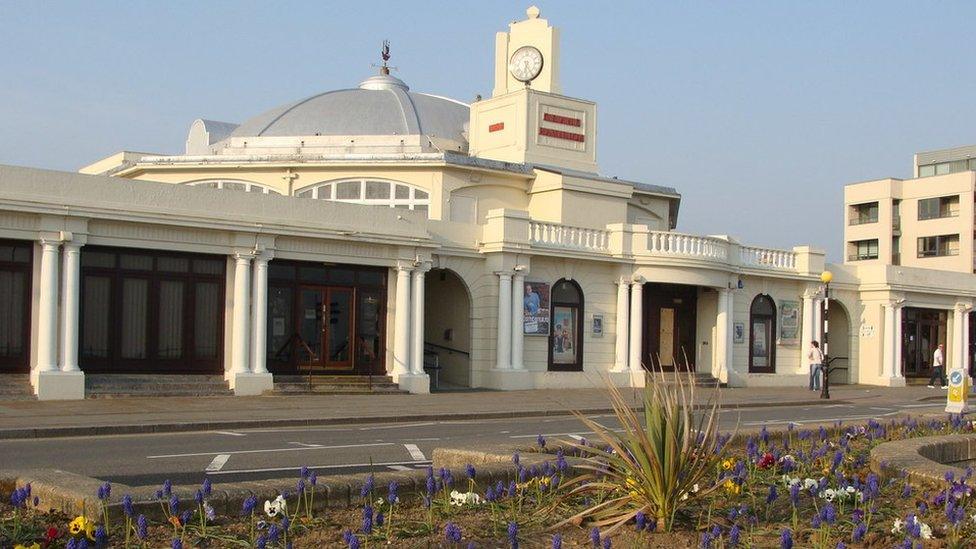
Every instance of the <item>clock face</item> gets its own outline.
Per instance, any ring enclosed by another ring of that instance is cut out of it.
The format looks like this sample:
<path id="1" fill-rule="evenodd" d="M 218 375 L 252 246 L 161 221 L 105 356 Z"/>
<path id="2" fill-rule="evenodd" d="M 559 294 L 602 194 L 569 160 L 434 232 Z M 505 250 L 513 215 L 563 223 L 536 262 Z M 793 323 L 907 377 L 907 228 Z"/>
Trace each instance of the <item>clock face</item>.
<path id="1" fill-rule="evenodd" d="M 529 82 L 539 75 L 543 66 L 543 57 L 540 51 L 534 47 L 530 46 L 523 46 L 516 50 L 510 59 L 509 70 L 513 77 L 522 82 Z"/>

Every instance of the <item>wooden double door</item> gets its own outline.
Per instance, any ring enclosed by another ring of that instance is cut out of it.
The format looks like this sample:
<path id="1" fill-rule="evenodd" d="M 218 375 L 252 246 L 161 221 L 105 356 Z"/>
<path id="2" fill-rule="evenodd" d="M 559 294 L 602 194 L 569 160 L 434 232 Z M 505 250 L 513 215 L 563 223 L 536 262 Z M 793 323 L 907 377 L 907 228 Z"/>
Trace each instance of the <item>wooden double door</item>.
<path id="1" fill-rule="evenodd" d="M 299 292 L 299 334 L 307 348 L 305 353 L 299 353 L 301 369 L 315 371 L 353 370 L 355 317 L 354 304 L 354 289 L 346 287 L 308 286 L 301 286 Z"/>
<path id="2" fill-rule="evenodd" d="M 660 366 L 666 371 L 672 371 L 676 369 L 683 371 L 695 371 L 696 325 L 698 287 L 678 284 L 646 283 L 643 288 L 644 328 L 644 354 L 643 361 L 646 369 L 649 365 Z"/>

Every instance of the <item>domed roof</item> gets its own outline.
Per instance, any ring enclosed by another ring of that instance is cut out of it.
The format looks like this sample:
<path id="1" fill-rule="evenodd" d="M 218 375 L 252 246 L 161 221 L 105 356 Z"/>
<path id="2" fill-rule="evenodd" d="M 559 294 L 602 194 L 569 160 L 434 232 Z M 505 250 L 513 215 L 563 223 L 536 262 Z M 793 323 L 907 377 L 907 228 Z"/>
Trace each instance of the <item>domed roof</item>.
<path id="1" fill-rule="evenodd" d="M 467 143 L 464 134 L 464 127 L 469 118 L 469 108 L 466 104 L 447 98 L 409 91 L 409 87 L 401 80 L 388 74 L 381 74 L 364 80 L 358 88 L 330 91 L 270 110 L 246 121 L 233 131 L 232 137 L 340 135 L 424 135 Z"/>

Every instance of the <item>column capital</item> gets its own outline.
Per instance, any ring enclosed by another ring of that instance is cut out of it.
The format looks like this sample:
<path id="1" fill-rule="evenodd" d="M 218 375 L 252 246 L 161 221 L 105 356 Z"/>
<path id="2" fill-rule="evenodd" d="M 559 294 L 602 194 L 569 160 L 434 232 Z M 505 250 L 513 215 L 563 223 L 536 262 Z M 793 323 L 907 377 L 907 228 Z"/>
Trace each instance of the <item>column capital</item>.
<path id="1" fill-rule="evenodd" d="M 416 264 L 412 261 L 401 260 L 396 262 L 395 269 L 399 272 L 406 272 L 408 273 L 414 270 Z"/>
<path id="2" fill-rule="evenodd" d="M 614 283 L 618 285 L 628 286 L 629 287 L 633 282 L 632 278 L 622 276 L 617 279 Z"/>
<path id="3" fill-rule="evenodd" d="M 274 259 L 275 254 L 273 249 L 266 249 L 256 250 L 253 257 L 256 262 L 261 262 L 266 263 L 273 259 Z"/>
<path id="4" fill-rule="evenodd" d="M 80 249 L 84 244 L 74 240 L 72 241 L 67 241 L 63 242 L 64 252 L 76 252 L 80 251 Z"/>
<path id="5" fill-rule="evenodd" d="M 974 308 L 972 303 L 957 302 L 954 306 L 953 310 L 962 313 L 964 313 Z"/>
<path id="6" fill-rule="evenodd" d="M 496 274 L 498 276 L 503 279 L 506 278 L 510 278 L 514 276 L 514 273 L 509 271 L 497 271 L 493 274 Z"/>
<path id="7" fill-rule="evenodd" d="M 632 283 L 635 284 L 642 284 L 646 282 L 646 278 L 642 276 L 638 275 L 636 275 L 632 277 Z"/>
<path id="8" fill-rule="evenodd" d="M 414 271 L 418 274 L 424 274 L 432 269 L 432 262 L 428 260 L 422 260 L 414 263 Z"/>
<path id="9" fill-rule="evenodd" d="M 256 257 L 253 252 L 236 252 L 232 255 L 238 263 L 245 262 L 249 262 Z"/>

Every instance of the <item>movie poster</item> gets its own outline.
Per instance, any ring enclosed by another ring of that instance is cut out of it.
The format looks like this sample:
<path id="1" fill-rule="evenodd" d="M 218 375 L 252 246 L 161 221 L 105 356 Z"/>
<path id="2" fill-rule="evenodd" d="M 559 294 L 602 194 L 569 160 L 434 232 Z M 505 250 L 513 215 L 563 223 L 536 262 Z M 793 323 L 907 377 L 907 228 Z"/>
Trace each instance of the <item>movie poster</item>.
<path id="1" fill-rule="evenodd" d="M 799 311 L 799 302 L 795 301 L 782 301 L 780 305 L 780 329 L 779 342 L 783 345 L 795 345 L 799 343 L 800 334 Z"/>
<path id="2" fill-rule="evenodd" d="M 523 291 L 523 334 L 528 335 L 548 336 L 550 329 L 550 287 L 549 283 L 525 281 Z"/>
<path id="3" fill-rule="evenodd" d="M 552 364 L 575 364 L 577 360 L 576 352 L 577 342 L 575 330 L 577 325 L 576 313 L 578 309 L 574 307 L 556 306 L 553 310 L 553 331 L 551 339 L 552 345 Z"/>

